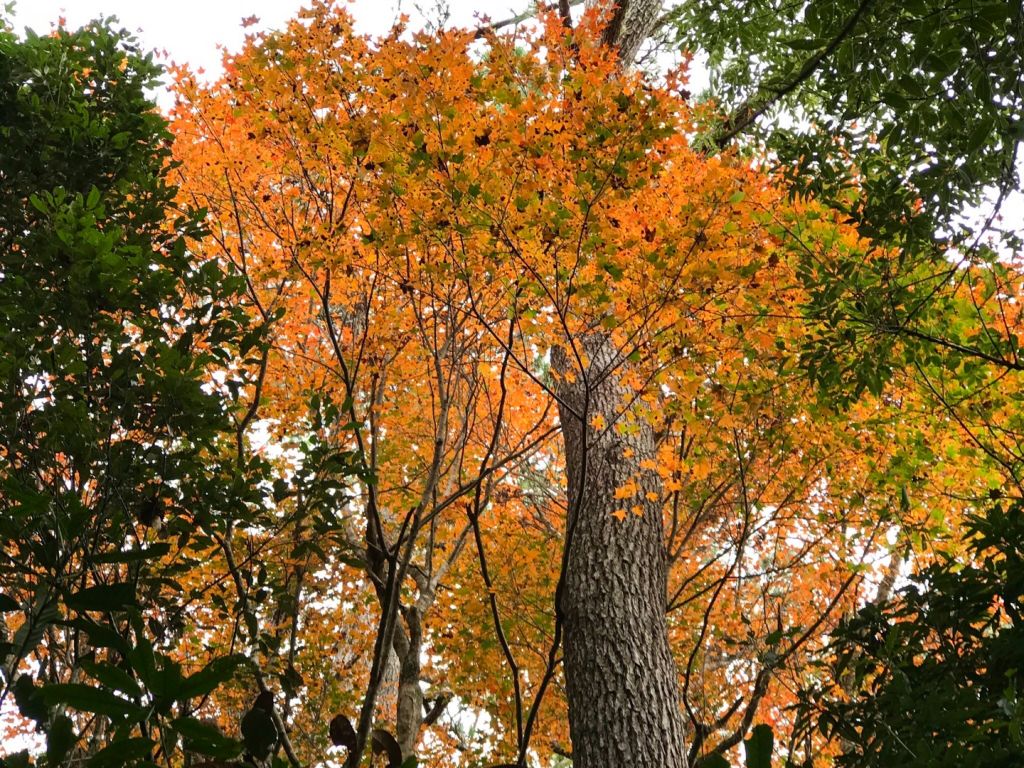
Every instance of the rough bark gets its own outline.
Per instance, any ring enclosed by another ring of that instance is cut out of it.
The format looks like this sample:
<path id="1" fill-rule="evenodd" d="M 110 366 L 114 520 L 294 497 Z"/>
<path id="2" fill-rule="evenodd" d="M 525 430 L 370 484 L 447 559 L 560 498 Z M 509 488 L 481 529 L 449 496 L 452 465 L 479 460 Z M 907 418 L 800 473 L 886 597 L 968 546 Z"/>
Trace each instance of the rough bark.
<path id="1" fill-rule="evenodd" d="M 642 44 L 651 34 L 661 14 L 663 4 L 661 0 L 593 0 L 587 4 L 609 9 L 609 21 L 605 31 L 605 42 L 617 48 L 621 60 L 627 67 L 633 62 Z"/>
<path id="2" fill-rule="evenodd" d="M 419 737 L 424 715 L 420 657 L 422 649 L 421 613 L 416 606 L 408 606 L 402 610 L 406 629 L 400 633 L 396 633 L 395 648 L 401 661 L 399 669 L 396 714 L 396 738 L 402 750 L 403 758 L 407 758 L 413 755 Z"/>
<path id="3" fill-rule="evenodd" d="M 569 513 L 564 583 L 558 603 L 565 630 L 565 670 L 574 768 L 685 768 L 687 763 L 678 674 L 669 647 L 665 616 L 667 568 L 663 539 L 660 482 L 656 472 L 642 468 L 657 459 L 653 430 L 634 404 L 620 379 L 628 364 L 606 335 L 594 332 L 576 343 L 583 362 L 563 348 L 553 351 L 554 370 L 562 375 L 558 390 L 568 478 Z M 604 42 L 618 49 L 621 66 L 628 68 L 659 17 L 662 0 L 598 0 L 613 7 Z M 638 487 L 633 498 L 615 499 L 616 490 L 633 482 Z M 563 375 L 575 370 L 573 380 Z"/>
<path id="4" fill-rule="evenodd" d="M 422 683 L 421 659 L 423 651 L 423 619 L 435 601 L 437 585 L 457 556 L 462 544 L 457 544 L 451 558 L 435 572 L 432 579 L 421 579 L 420 590 L 415 603 L 401 607 L 402 623 L 397 626 L 393 644 L 393 654 L 397 660 L 397 689 L 395 705 L 395 736 L 402 750 L 403 760 L 413 756 L 423 728 L 432 725 L 443 712 L 451 697 L 444 691 L 434 693 L 429 702 L 425 698 Z"/>
<path id="5" fill-rule="evenodd" d="M 413 755 L 423 723 L 423 698 L 421 686 L 422 616 L 433 602 L 433 591 L 426 595 L 421 594 L 419 600 L 413 605 L 399 606 L 399 615 L 396 622 L 391 646 L 386 655 L 380 684 L 375 705 L 381 712 L 394 713 L 395 737 L 402 749 L 403 759 Z M 376 584 L 382 584 L 384 580 L 383 559 L 370 557 L 371 565 L 377 575 Z M 382 606 L 385 601 L 384 589 L 378 586 L 377 593 Z M 372 527 L 368 526 L 367 540 L 374 541 Z M 378 552 L 380 548 L 368 547 L 369 553 Z"/>
<path id="6" fill-rule="evenodd" d="M 552 363 L 562 382 L 557 386 L 568 476 L 569 513 L 565 575 L 559 606 L 564 626 L 564 659 L 574 768 L 681 768 L 687 764 L 678 674 L 669 648 L 665 616 L 667 569 L 659 498 L 660 482 L 656 473 L 640 465 L 655 458 L 655 439 L 652 429 L 636 411 L 619 379 L 625 362 L 606 335 L 593 333 L 578 343 L 588 363 L 583 376 L 573 354 L 561 348 L 554 351 Z M 615 499 L 615 490 L 634 482 L 638 492 L 629 499 Z M 625 508 L 625 519 L 614 513 Z M 574 370 L 574 381 L 564 376 Z"/>

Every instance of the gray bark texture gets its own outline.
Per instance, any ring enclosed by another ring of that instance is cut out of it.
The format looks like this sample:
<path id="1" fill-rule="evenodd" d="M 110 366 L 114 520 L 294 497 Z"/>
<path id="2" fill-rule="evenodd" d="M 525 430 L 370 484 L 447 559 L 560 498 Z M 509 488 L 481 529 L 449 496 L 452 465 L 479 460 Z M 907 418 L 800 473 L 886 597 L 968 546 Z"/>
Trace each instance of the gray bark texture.
<path id="1" fill-rule="evenodd" d="M 647 499 L 648 492 L 660 500 L 660 480 L 655 472 L 641 466 L 657 458 L 653 431 L 620 379 L 628 363 L 605 334 L 593 333 L 576 342 L 584 360 L 582 372 L 576 355 L 563 348 L 554 350 L 552 361 L 556 373 L 575 372 L 573 382 L 561 375 L 557 389 L 567 468 L 569 509 L 565 580 L 559 602 L 565 633 L 565 670 L 574 768 L 685 768 L 687 764 L 679 678 L 669 646 L 665 615 L 667 570 L 660 501 Z M 662 0 L 616 0 L 604 41 L 618 50 L 622 67 L 628 69 L 661 13 Z M 632 482 L 638 487 L 633 498 L 615 499 L 615 491 Z M 605 426 L 596 429 L 593 417 L 599 415 Z M 615 513 L 624 508 L 627 514 L 621 521 Z"/>
<path id="2" fill-rule="evenodd" d="M 605 42 L 618 49 L 619 56 L 624 66 L 631 66 L 643 42 L 651 35 L 661 14 L 663 4 L 662 0 L 589 0 L 588 6 L 596 6 L 610 9 L 609 23 L 605 33 Z"/>
<path id="3" fill-rule="evenodd" d="M 401 748 L 404 759 L 413 756 L 423 722 L 423 694 L 420 685 L 421 672 L 420 659 L 422 640 L 421 615 L 416 606 L 408 606 L 402 610 L 407 630 L 396 634 L 394 645 L 401 660 L 400 664 L 396 711 L 396 738 Z"/>
<path id="4" fill-rule="evenodd" d="M 561 348 L 554 350 L 552 362 L 561 382 L 557 386 L 568 477 L 567 562 L 560 606 L 564 624 L 564 661 L 574 768 L 685 768 L 686 758 L 679 680 L 668 642 L 665 614 L 667 569 L 660 502 L 647 499 L 648 491 L 660 496 L 660 479 L 654 471 L 641 469 L 641 462 L 656 459 L 654 431 L 630 403 L 630 393 L 619 381 L 626 362 L 605 334 L 593 333 L 576 342 L 588 362 L 582 376 L 574 353 Z M 615 500 L 615 490 L 632 482 L 639 486 L 635 497 Z M 607 426 L 598 430 L 591 421 L 598 414 Z M 625 507 L 626 517 L 621 520 L 613 513 Z M 563 377 L 567 371 L 575 372 L 574 382 Z"/>

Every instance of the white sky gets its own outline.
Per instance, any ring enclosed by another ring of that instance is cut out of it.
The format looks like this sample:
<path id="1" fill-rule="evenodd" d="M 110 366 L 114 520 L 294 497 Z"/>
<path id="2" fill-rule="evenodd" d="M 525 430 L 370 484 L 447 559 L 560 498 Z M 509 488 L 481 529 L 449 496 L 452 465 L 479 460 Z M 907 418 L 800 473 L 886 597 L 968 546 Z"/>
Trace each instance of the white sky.
<path id="1" fill-rule="evenodd" d="M 220 44 L 234 51 L 240 47 L 246 32 L 280 27 L 306 3 L 301 0 L 16 0 L 14 23 L 19 32 L 25 25 L 42 34 L 62 15 L 72 28 L 100 15 L 116 15 L 124 27 L 136 33 L 145 48 L 168 52 L 164 63 L 172 61 L 204 69 L 208 78 L 220 72 Z M 412 23 L 439 19 L 439 7 L 446 8 L 449 14 L 447 26 L 475 26 L 476 14 L 485 13 L 493 19 L 506 19 L 534 5 L 533 0 L 350 0 L 349 7 L 359 31 L 373 34 L 386 32 L 400 12 L 408 14 Z M 1024 194 L 1018 191 L 1011 195 L 1003 209 L 1002 226 L 1019 230 L 1024 226 Z M 698 63 L 691 71 L 692 86 L 697 92 L 707 85 L 707 76 Z M 260 21 L 248 29 L 242 29 L 241 19 L 255 15 Z M 170 101 L 168 94 L 158 94 L 157 99 L 165 107 Z M 980 220 L 988 213 L 973 210 L 969 215 Z"/>
<path id="2" fill-rule="evenodd" d="M 40 33 L 48 31 L 50 24 L 62 16 L 66 18 L 68 26 L 76 27 L 98 16 L 117 16 L 123 26 L 137 34 L 145 48 L 168 52 L 170 61 L 183 62 L 206 69 L 208 74 L 219 71 L 220 57 L 218 44 L 234 50 L 241 46 L 245 33 L 265 29 L 279 28 L 306 3 L 301 0 L 17 0 L 13 23 L 18 31 L 27 26 Z M 424 17 L 417 9 L 423 8 L 428 18 L 437 19 L 436 0 L 351 0 L 349 8 L 361 32 L 384 33 L 401 12 L 408 14 L 413 21 Z M 474 26 L 474 13 L 483 9 L 494 19 L 507 18 L 528 8 L 531 0 L 449 0 L 444 4 L 450 9 L 452 25 Z M 241 18 L 257 16 L 260 22 L 244 31 L 241 25 Z"/>

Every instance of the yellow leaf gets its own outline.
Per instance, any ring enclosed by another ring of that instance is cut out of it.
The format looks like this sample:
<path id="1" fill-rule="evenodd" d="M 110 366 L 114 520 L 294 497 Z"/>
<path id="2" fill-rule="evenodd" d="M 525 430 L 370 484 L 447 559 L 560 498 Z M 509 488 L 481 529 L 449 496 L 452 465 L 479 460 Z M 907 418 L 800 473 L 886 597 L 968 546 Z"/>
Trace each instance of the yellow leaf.
<path id="1" fill-rule="evenodd" d="M 614 491 L 614 499 L 622 499 L 631 498 L 637 495 L 638 490 L 636 482 L 633 480 L 629 480 Z"/>

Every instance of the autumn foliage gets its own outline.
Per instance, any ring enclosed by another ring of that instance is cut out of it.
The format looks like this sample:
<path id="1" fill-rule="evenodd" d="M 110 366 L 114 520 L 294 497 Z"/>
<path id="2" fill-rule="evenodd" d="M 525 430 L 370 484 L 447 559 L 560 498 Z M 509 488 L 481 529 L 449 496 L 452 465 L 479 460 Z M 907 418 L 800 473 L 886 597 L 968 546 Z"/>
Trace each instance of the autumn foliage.
<path id="1" fill-rule="evenodd" d="M 399 26 L 381 40 L 357 36 L 346 12 L 319 1 L 281 32 L 252 35 L 211 85 L 177 68 L 172 125 L 180 204 L 205 209 L 210 236 L 190 243 L 197 260 L 230 265 L 245 281 L 244 307 L 270 339 L 263 353 L 238 364 L 252 374 L 237 398 L 249 409 L 243 453 L 272 465 L 271 498 L 182 579 L 186 591 L 223 596 L 195 603 L 169 647 L 190 665 L 210 651 L 244 650 L 257 660 L 289 726 L 290 747 L 306 765 L 347 754 L 332 718 L 385 729 L 424 765 L 499 763 L 527 751 L 544 764 L 570 749 L 561 674 L 552 648 L 568 503 L 556 394 L 559 383 L 588 375 L 585 338 L 601 338 L 616 351 L 613 374 L 630 393 L 617 416 L 583 414 L 596 433 L 653 427 L 658 453 L 639 467 L 659 479 L 655 487 L 638 476 L 614 491 L 624 537 L 633 518 L 661 510 L 669 566 L 668 633 L 682 683 L 691 757 L 732 749 L 756 722 L 785 727 L 814 653 L 840 617 L 872 596 L 887 570 L 958 524 L 970 497 L 987 489 L 992 470 L 961 450 L 962 435 L 916 383 L 898 373 L 840 410 L 814 390 L 802 356 L 824 322 L 810 312 L 809 275 L 860 259 L 895 259 L 828 210 L 788 195 L 763 169 L 731 153 L 710 158 L 690 145 L 696 129 L 681 70 L 657 80 L 625 71 L 599 36 L 605 19 L 591 12 L 570 32 L 553 16 L 531 34 L 424 33 Z M 243 676 L 205 702 L 203 712 L 231 733 L 259 690 Z"/>
<path id="2" fill-rule="evenodd" d="M 565 502 L 549 352 L 594 332 L 607 334 L 622 353 L 633 398 L 617 423 L 594 427 L 628 431 L 635 419 L 649 420 L 657 430 L 667 544 L 672 564 L 668 614 L 692 718 L 722 734 L 735 727 L 752 698 L 762 720 L 783 718 L 791 686 L 799 683 L 799 656 L 851 605 L 880 552 L 945 519 L 943 493 L 924 470 L 905 477 L 908 453 L 937 427 L 910 394 L 891 390 L 840 415 L 815 398 L 795 369 L 795 357 L 814 325 L 801 315 L 805 298 L 797 269 L 807 253 L 822 262 L 845 260 L 871 246 L 814 206 L 792 203 L 761 171 L 730 157 L 708 159 L 689 147 L 690 107 L 677 93 L 686 73 L 673 73 L 660 84 L 618 72 L 614 55 L 598 44 L 594 14 L 571 36 L 551 19 L 536 37 L 492 37 L 480 44 L 466 31 L 431 36 L 398 28 L 379 42 L 356 37 L 345 14 L 319 4 L 280 34 L 252 38 L 242 52 L 227 59 L 224 80 L 204 88 L 179 71 L 174 125 L 185 199 L 208 208 L 216 231 L 208 254 L 234 263 L 246 275 L 251 306 L 263 315 L 284 311 L 275 332 L 260 412 L 280 439 L 304 425 L 311 395 L 335 402 L 344 412 L 322 435 L 340 450 L 364 450 L 376 483 L 356 489 L 334 512 L 347 521 L 340 535 L 359 551 L 370 503 L 378 510 L 385 541 L 395 541 L 415 508 L 413 556 L 402 600 L 423 607 L 427 691 L 451 691 L 469 711 L 486 711 L 499 744 L 512 738 L 513 686 L 492 622 L 489 592 L 518 665 L 527 704 L 545 666 Z M 334 631 L 319 608 L 301 611 L 309 645 L 361 643 L 363 617 L 341 612 Z M 532 746 L 542 752 L 568 743 L 556 695 L 551 698 Z M 328 688 L 337 708 L 353 707 L 358 665 Z M 303 679 L 327 686 L 337 662 L 323 657 L 306 659 Z M 640 511 L 635 483 L 618 488 L 622 519 Z M 477 520 L 491 587 L 484 586 L 470 531 Z M 442 727 L 423 745 L 438 756 L 456 745 Z M 361 584 L 363 611 L 372 588 L 357 567 L 332 583 Z M 893 513 L 912 482 L 913 494 L 896 525 Z M 909 506 L 931 509 L 932 520 L 916 522 Z"/>

